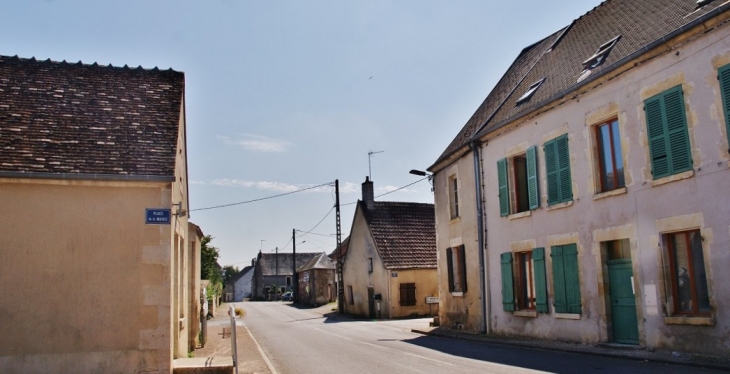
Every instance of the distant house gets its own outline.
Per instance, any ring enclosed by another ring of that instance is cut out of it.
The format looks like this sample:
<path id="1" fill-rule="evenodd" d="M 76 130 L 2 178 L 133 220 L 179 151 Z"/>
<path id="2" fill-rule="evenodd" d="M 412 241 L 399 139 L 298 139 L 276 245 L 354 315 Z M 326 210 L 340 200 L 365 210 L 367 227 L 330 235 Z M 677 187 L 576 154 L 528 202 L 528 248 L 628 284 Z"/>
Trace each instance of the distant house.
<path id="1" fill-rule="evenodd" d="M 3 313 L 3 334 L 13 339 L 0 339 L 0 372 L 172 372 L 173 359 L 189 355 L 191 327 L 199 317 L 191 306 L 198 302 L 194 289 L 196 238 L 188 223 L 188 192 L 185 109 L 185 79 L 180 71 L 91 65 L 0 56 L 0 232 L 5 250 L 0 251 L 0 283 L 13 286 L 3 287 Z"/>
<path id="2" fill-rule="evenodd" d="M 730 325 L 730 229 L 728 189 L 730 182 L 730 12 L 729 2 L 685 0 L 606 0 L 565 27 L 524 48 L 433 166 L 441 287 L 441 328 L 469 330 L 493 335 L 518 336 L 595 344 L 605 342 L 727 356 Z"/>
<path id="3" fill-rule="evenodd" d="M 294 282 L 294 264 L 292 263 L 293 253 L 263 253 L 259 251 L 254 268 L 252 283 L 252 298 L 256 300 L 278 300 L 281 293 L 293 290 Z M 299 268 L 305 265 L 313 258 L 319 255 L 319 253 L 296 253 L 296 267 Z M 278 292 L 274 292 L 275 287 Z"/>
<path id="4" fill-rule="evenodd" d="M 335 277 L 335 265 L 325 253 L 321 253 L 313 258 L 297 271 L 298 281 L 298 302 L 302 304 L 315 305 L 322 305 L 336 300 Z"/>
<path id="5" fill-rule="evenodd" d="M 252 283 L 254 271 L 254 265 L 244 267 L 231 279 L 226 287 L 230 286 L 230 291 L 233 302 L 241 302 L 246 298 L 250 298 L 252 293 Z"/>
<path id="6" fill-rule="evenodd" d="M 347 252 L 343 264 L 344 306 L 347 313 L 375 318 L 395 318 L 429 314 L 429 306 L 426 302 L 426 297 L 438 297 L 438 287 L 434 209 L 433 204 L 401 202 L 374 202 L 372 182 L 367 179 L 362 185 L 362 201 L 358 202 L 352 225 Z"/>
<path id="7" fill-rule="evenodd" d="M 337 273 L 337 268 L 340 256 L 345 259 L 349 245 L 349 236 L 343 240 L 342 239 L 341 245 L 337 247 L 328 255 L 331 260 L 335 266 L 335 290 L 336 298 L 340 296 L 338 296 L 339 289 Z"/>

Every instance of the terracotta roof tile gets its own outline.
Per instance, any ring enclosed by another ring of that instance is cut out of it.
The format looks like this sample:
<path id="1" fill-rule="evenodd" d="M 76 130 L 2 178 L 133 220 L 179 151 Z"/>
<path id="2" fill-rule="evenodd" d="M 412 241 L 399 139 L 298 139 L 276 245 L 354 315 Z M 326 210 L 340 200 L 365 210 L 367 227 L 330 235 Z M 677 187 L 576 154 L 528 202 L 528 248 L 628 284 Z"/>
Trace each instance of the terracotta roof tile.
<path id="1" fill-rule="evenodd" d="M 56 62 L 0 56 L 0 156 L 0 172 L 13 173 L 82 174 L 137 176 L 174 177 L 176 148 L 184 91 L 184 74 L 171 70 L 107 67 L 77 63 Z"/>
<path id="2" fill-rule="evenodd" d="M 385 268 L 392 269 L 421 268 L 437 268 L 434 204 L 402 202 L 376 202 L 374 210 L 367 210 L 361 201 L 360 208 L 364 213 Z"/>

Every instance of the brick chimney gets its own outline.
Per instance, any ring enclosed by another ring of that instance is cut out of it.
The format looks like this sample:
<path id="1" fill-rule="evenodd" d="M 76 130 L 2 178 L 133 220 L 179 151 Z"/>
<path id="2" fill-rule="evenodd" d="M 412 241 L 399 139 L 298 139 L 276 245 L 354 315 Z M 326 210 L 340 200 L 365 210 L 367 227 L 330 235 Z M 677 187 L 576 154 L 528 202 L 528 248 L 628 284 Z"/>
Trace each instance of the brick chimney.
<path id="1" fill-rule="evenodd" d="M 362 183 L 362 201 L 364 202 L 366 209 L 371 210 L 375 210 L 374 201 L 374 197 L 373 182 L 368 179 L 370 178 L 366 176 L 366 179 L 364 183 Z"/>

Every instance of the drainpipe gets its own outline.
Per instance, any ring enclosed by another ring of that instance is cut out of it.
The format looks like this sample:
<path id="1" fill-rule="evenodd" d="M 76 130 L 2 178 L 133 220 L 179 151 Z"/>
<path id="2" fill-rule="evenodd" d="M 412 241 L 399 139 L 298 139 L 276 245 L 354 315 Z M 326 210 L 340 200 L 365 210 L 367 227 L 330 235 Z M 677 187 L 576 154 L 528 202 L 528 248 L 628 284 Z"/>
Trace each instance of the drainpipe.
<path id="1" fill-rule="evenodd" d="M 472 151 L 474 163 L 474 169 L 476 194 L 477 221 L 478 228 L 479 268 L 481 305 L 482 318 L 480 332 L 482 334 L 490 334 L 491 330 L 489 322 L 491 319 L 491 311 L 488 307 L 487 301 L 490 293 L 489 280 L 486 276 L 485 269 L 485 262 L 488 261 L 488 256 L 485 256 L 484 244 L 485 242 L 483 215 L 483 190 L 480 182 L 482 179 L 482 173 L 480 159 L 480 149 L 481 143 L 475 140 L 470 143 L 470 147 Z"/>

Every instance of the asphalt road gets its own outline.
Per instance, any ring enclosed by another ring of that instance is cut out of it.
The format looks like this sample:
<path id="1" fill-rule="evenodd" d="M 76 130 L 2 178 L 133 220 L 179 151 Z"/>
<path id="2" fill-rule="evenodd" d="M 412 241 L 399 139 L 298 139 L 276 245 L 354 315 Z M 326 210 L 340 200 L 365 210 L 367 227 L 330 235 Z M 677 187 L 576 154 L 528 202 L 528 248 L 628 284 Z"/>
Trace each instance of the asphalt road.
<path id="1" fill-rule="evenodd" d="M 717 371 L 631 360 L 489 344 L 421 335 L 410 332 L 411 328 L 426 324 L 426 320 L 374 321 L 354 320 L 323 316 L 322 310 L 298 309 L 289 303 L 275 302 L 248 302 L 239 304 L 246 310 L 245 323 L 279 374 L 304 373 L 512 373 L 532 372 L 585 373 L 597 372 L 604 373 L 712 373 Z"/>

